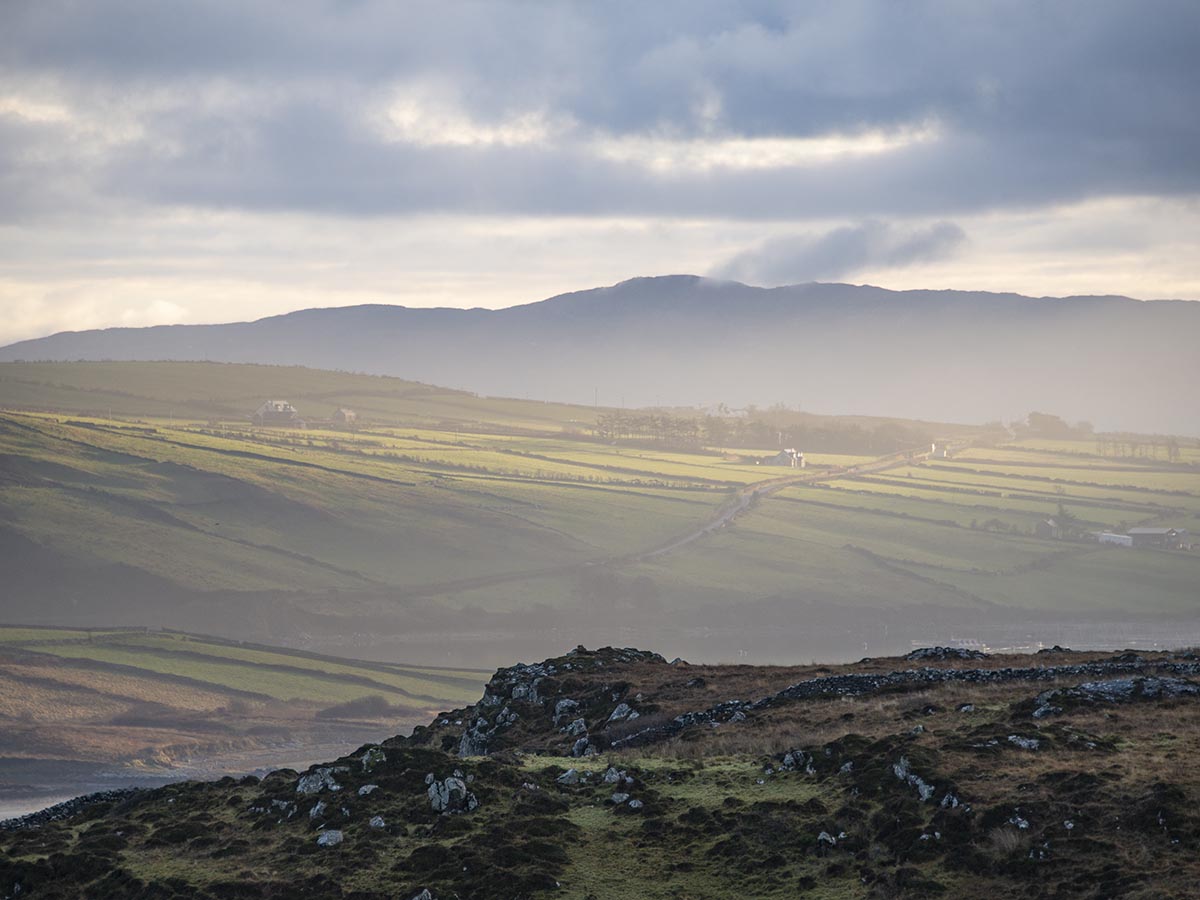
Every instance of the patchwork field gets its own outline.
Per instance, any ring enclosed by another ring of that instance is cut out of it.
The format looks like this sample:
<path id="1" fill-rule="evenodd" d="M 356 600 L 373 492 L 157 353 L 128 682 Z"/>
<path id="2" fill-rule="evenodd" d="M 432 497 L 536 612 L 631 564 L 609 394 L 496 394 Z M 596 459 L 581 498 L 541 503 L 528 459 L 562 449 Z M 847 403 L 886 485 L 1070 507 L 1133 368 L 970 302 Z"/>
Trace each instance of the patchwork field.
<path id="1" fill-rule="evenodd" d="M 308 756 L 343 740 L 365 739 L 402 731 L 443 709 L 476 697 L 486 672 L 360 662 L 177 633 L 126 629 L 86 630 L 0 626 L 0 808 L 25 798 L 81 791 L 97 784 L 173 774 L 256 768 L 264 754 Z"/>
<path id="2" fill-rule="evenodd" d="M 1191 636 L 1200 584 L 1197 553 L 1103 547 L 1083 539 L 1088 532 L 1157 524 L 1200 531 L 1200 450 L 1187 439 L 1005 440 L 994 430 L 928 425 L 952 454 L 931 459 L 928 445 L 884 456 L 806 452 L 806 470 L 761 465 L 772 447 L 734 449 L 600 438 L 595 423 L 605 410 L 480 397 L 399 380 L 281 367 L 177 363 L 0 364 L 0 506 L 0 554 L 8 577 L 6 619 L 66 626 L 164 626 L 381 659 L 446 665 L 487 664 L 556 650 L 581 632 L 615 644 L 652 641 L 683 654 L 775 661 L 823 652 L 846 656 L 952 637 L 1021 644 L 1003 629 L 1030 616 L 1102 630 L 1076 644 L 1159 638 L 1124 625 L 1153 622 L 1169 635 Z M 248 415 L 265 396 L 292 400 L 308 427 L 253 427 Z M 1054 518 L 1070 524 L 1065 540 L 1037 536 L 1038 524 Z M 331 413 L 342 406 L 358 411 L 354 425 L 335 427 Z"/>

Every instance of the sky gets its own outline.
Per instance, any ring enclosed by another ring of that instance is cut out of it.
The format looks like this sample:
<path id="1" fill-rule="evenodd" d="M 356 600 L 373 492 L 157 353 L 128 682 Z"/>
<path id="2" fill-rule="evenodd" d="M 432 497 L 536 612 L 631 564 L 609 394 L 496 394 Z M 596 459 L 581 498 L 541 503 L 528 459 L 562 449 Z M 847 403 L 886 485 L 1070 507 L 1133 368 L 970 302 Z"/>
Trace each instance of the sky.
<path id="1" fill-rule="evenodd" d="M 109 326 L 246 320 L 299 308 L 363 303 L 500 307 L 643 275 L 693 273 L 760 285 L 840 280 L 896 288 L 959 288 L 1055 295 L 1119 293 L 1141 298 L 1200 299 L 1200 7 L 1194 0 L 1015 2 L 735 2 L 373 2 L 369 0 L 1 0 L 0 5 L 0 344 L 57 331 Z"/>

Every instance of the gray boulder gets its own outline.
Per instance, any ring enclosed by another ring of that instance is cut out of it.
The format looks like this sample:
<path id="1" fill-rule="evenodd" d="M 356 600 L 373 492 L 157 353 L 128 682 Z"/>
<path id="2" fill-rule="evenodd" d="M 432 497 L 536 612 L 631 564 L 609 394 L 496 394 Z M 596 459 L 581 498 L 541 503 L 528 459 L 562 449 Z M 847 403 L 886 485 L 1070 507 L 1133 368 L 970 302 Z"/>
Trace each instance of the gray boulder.
<path id="1" fill-rule="evenodd" d="M 344 839 L 343 831 L 338 830 L 327 830 L 320 833 L 316 841 L 317 845 L 323 847 L 331 847 L 336 846 L 342 843 Z"/>
<path id="2" fill-rule="evenodd" d="M 565 698 L 556 702 L 554 716 L 554 721 L 556 725 L 563 718 L 569 715 L 574 715 L 580 706 L 579 702 L 573 699 Z"/>
<path id="3" fill-rule="evenodd" d="M 445 814 L 468 812 L 477 809 L 478 801 L 474 794 L 468 790 L 466 782 L 460 777 L 451 776 L 442 781 L 435 781 L 429 785 L 427 793 L 432 809 L 440 813 Z"/>
<path id="4" fill-rule="evenodd" d="M 614 709 L 608 718 L 608 722 L 613 722 L 636 719 L 640 714 L 626 703 L 622 702 Z"/>
<path id="5" fill-rule="evenodd" d="M 297 784 L 297 793 L 304 795 L 316 794 L 324 790 L 335 791 L 341 790 L 341 785 L 335 780 L 335 774 L 349 771 L 347 767 L 324 767 L 318 768 L 300 778 Z"/>
<path id="6" fill-rule="evenodd" d="M 367 749 L 360 759 L 362 766 L 364 772 L 369 772 L 382 763 L 386 762 L 386 755 L 383 749 L 377 746 L 374 746 Z"/>

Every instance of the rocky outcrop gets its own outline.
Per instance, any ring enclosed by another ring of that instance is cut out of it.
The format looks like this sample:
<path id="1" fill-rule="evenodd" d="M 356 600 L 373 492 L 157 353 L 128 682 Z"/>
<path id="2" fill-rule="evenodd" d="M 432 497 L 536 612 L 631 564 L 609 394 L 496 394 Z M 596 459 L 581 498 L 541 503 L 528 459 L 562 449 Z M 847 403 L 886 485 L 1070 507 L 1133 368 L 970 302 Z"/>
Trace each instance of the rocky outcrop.
<path id="1" fill-rule="evenodd" d="M 927 667 L 882 673 L 832 675 L 800 682 L 754 702 L 732 700 L 704 710 L 683 714 L 670 721 L 636 731 L 612 742 L 614 748 L 641 746 L 670 738 L 691 727 L 699 725 L 713 726 L 743 720 L 747 715 L 785 702 L 839 696 L 859 696 L 890 689 L 915 688 L 951 683 L 994 685 L 1019 681 L 1052 681 L 1067 678 L 1089 677 L 1093 678 L 1127 673 L 1131 675 L 1149 670 L 1175 675 L 1200 675 L 1200 663 L 1145 659 L 1134 654 L 1126 654 L 1109 660 L 1057 666 L 954 669 Z M 1195 692 L 1180 686 L 1192 683 L 1170 678 L 1131 678 L 1117 681 L 1136 683 L 1138 688 L 1129 688 L 1130 695 L 1143 696 L 1148 681 L 1150 692 L 1160 691 L 1166 696 L 1186 696 Z M 1122 687 L 1111 689 L 1119 694 L 1127 690 Z"/>
<path id="2" fill-rule="evenodd" d="M 593 739 L 592 732 L 602 732 L 611 725 L 627 723 L 641 716 L 627 683 L 619 679 L 623 668 L 635 664 L 669 665 L 660 654 L 628 648 L 603 648 L 591 651 L 580 646 L 566 655 L 535 664 L 519 664 L 498 670 L 488 683 L 480 701 L 470 708 L 441 716 L 431 729 L 417 728 L 413 738 L 419 743 L 442 734 L 442 749 L 454 749 L 460 757 L 484 756 L 509 747 L 520 746 L 531 734 L 539 737 L 545 745 L 539 749 L 554 750 L 579 757 L 596 753 L 605 742 Z M 462 728 L 448 745 L 444 734 L 458 724 Z M 593 676 L 610 672 L 614 675 L 610 682 Z"/>
<path id="3" fill-rule="evenodd" d="M 989 655 L 981 651 L 963 648 L 936 646 L 917 649 L 907 654 L 904 659 L 908 661 L 936 661 L 959 660 L 975 660 L 988 658 Z"/>
<path id="4" fill-rule="evenodd" d="M 1174 677 L 1130 677 L 1086 682 L 1073 687 L 1056 689 L 1043 692 L 1037 696 L 1031 715 L 1035 718 L 1042 718 L 1064 712 L 1064 707 L 1101 704 L 1116 704 L 1148 700 L 1159 700 L 1200 695 L 1200 684 Z M 1179 663 L 1163 668 L 1180 668 Z M 1183 664 L 1188 668 L 1192 668 L 1192 664 Z"/>

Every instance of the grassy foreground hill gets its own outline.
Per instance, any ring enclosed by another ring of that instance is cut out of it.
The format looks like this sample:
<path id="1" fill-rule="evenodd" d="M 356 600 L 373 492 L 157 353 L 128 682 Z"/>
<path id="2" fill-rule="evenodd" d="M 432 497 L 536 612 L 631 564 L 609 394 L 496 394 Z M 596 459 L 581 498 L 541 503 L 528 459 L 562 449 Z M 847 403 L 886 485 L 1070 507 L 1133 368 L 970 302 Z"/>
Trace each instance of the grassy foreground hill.
<path id="1" fill-rule="evenodd" d="M 6 825 L 0 832 L 0 896 L 60 898 L 352 898 L 366 900 L 473 898 L 860 898 L 1191 897 L 1200 874 L 1200 783 L 1194 762 L 1200 746 L 1200 659 L 1194 653 L 1076 653 L 1059 648 L 1028 656 L 994 656 L 942 647 L 842 666 L 771 667 L 687 665 L 642 650 L 578 650 L 563 657 L 499 670 L 476 705 L 440 714 L 411 737 L 370 744 L 312 769 L 96 797 Z"/>

